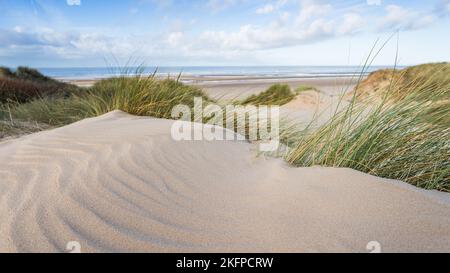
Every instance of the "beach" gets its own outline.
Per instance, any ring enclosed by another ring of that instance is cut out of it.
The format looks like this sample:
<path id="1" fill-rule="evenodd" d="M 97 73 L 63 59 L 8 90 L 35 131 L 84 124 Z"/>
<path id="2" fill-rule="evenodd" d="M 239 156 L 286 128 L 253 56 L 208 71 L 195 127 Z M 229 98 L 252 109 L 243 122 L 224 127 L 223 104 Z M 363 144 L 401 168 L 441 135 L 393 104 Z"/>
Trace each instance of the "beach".
<path id="1" fill-rule="evenodd" d="M 342 109 L 347 106 L 355 87 L 359 81 L 365 79 L 365 77 L 356 75 L 350 77 L 346 76 L 340 77 L 324 76 L 324 77 L 264 76 L 253 76 L 249 75 L 231 76 L 208 76 L 198 75 L 194 76 L 171 77 L 172 79 L 179 80 L 185 84 L 197 87 L 201 89 L 211 98 L 222 104 L 232 103 L 234 101 L 243 100 L 250 96 L 259 94 L 266 90 L 275 84 L 286 84 L 293 90 L 302 87 L 306 89 L 291 102 L 281 107 L 281 116 L 285 119 L 295 123 L 302 127 L 308 126 L 314 119 L 315 127 L 327 122 L 337 109 Z M 76 80 L 64 79 L 64 81 L 83 87 L 88 87 L 94 85 L 100 79 L 88 79 Z M 166 79 L 168 76 L 159 76 L 158 79 Z"/>
<path id="2" fill-rule="evenodd" d="M 446 39 L 450 22 L 450 0 L 431 1 L 225 0 L 174 1 L 149 0 L 99 1 L 70 0 L 62 1 L 0 1 L 0 105 L 0 253 L 146 253 L 143 259 L 148 266 L 182 271 L 267 271 L 303 265 L 302 253 L 450 253 L 450 58 Z"/>
<path id="3" fill-rule="evenodd" d="M 199 75 L 193 76 L 170 77 L 173 79 L 177 79 L 186 84 L 200 87 L 209 95 L 213 98 L 220 100 L 244 99 L 250 95 L 257 94 L 264 91 L 272 85 L 277 83 L 288 84 L 291 88 L 295 89 L 301 86 L 309 86 L 314 87 L 331 96 L 337 96 L 345 92 L 352 91 L 359 79 L 359 75 L 338 77 L 327 76 L 321 77 L 301 77 L 287 76 L 283 77 L 279 76 L 252 76 L 248 75 L 230 76 L 206 76 Z M 63 78 L 62 80 L 79 86 L 86 87 L 92 86 L 101 79 L 73 79 Z M 160 79 L 164 79 L 168 76 L 159 76 Z"/>
<path id="4" fill-rule="evenodd" d="M 0 252 L 65 252 L 69 242 L 78 242 L 84 252 L 367 252 L 374 241 L 385 252 L 450 252 L 450 201 L 447 194 L 422 190 L 398 181 L 379 178 L 348 169 L 320 168 L 292 168 L 281 160 L 257 155 L 254 145 L 244 141 L 174 141 L 169 134 L 173 121 L 144 117 L 137 117 L 116 111 L 96 118 L 87 119 L 62 128 L 41 132 L 0 144 L 0 172 L 2 177 L 0 207 Z"/>
<path id="5" fill-rule="evenodd" d="M 395 179 L 388 179 L 344 167 L 325 167 L 318 164 L 296 167 L 296 160 L 286 157 L 292 149 L 302 149 L 282 143 L 277 153 L 261 153 L 258 141 L 253 142 L 221 127 L 204 126 L 221 134 L 225 132 L 235 136 L 235 140 L 176 140 L 173 134 L 174 120 L 151 117 L 155 112 L 133 115 L 121 111 L 100 108 L 104 113 L 88 118 L 80 116 L 73 122 L 64 121 L 63 125 L 36 128 L 36 133 L 5 138 L 0 143 L 0 252 L 70 252 L 74 250 L 91 253 L 118 252 L 196 253 L 201 252 L 253 253 L 382 252 L 388 253 L 419 252 L 450 252 L 450 194 L 435 190 L 426 190 Z M 87 90 L 82 105 L 105 105 L 110 98 L 116 96 L 124 100 L 123 106 L 112 107 L 134 111 L 130 104 L 135 103 L 134 109 L 156 105 L 160 96 L 172 96 L 161 100 L 162 109 L 168 113 L 167 99 L 181 100 L 193 94 L 203 95 L 205 99 L 222 106 L 242 101 L 252 95 L 260 94 L 275 84 L 284 84 L 293 97 L 280 107 L 281 119 L 295 123 L 295 130 L 307 129 L 313 134 L 336 117 L 336 113 L 353 105 L 350 99 L 360 78 L 356 77 L 321 77 L 201 76 L 174 77 L 177 81 L 165 81 L 166 77 L 107 79 L 102 82 L 115 96 L 97 97 L 103 90 L 94 88 L 99 79 L 63 80 L 82 87 L 76 96 L 63 99 L 76 107 Z M 202 125 L 185 121 L 190 135 L 202 134 Z M 357 116 L 362 117 L 374 106 L 369 104 Z M 182 96 L 171 92 L 164 84 L 178 89 Z M 399 127 L 399 122 L 393 119 L 390 129 Z M 62 117 L 74 109 L 68 107 L 61 113 Z M 143 99 L 132 101 L 128 98 L 143 95 Z M 50 98 L 46 107 L 53 107 L 54 100 Z M 374 130 L 375 138 L 380 138 L 379 130 Z M 358 146 L 367 143 L 364 137 Z"/>

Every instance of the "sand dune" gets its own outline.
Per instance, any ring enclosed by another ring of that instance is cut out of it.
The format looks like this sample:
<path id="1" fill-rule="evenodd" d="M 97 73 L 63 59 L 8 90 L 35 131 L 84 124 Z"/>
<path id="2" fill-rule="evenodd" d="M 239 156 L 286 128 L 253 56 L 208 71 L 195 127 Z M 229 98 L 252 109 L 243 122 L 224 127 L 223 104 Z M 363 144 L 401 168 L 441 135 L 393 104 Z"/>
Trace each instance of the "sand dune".
<path id="1" fill-rule="evenodd" d="M 320 90 L 325 94 L 332 96 L 338 96 L 348 91 L 351 91 L 356 85 L 358 79 L 356 78 L 339 77 L 323 78 L 272 78 L 268 77 L 260 78 L 238 77 L 232 78 L 228 78 L 208 80 L 204 79 L 195 79 L 192 84 L 201 88 L 212 98 L 218 100 L 242 100 L 252 95 L 258 94 L 266 90 L 274 84 L 287 84 L 294 90 L 301 86 L 312 86 Z"/>
<path id="2" fill-rule="evenodd" d="M 297 95 L 294 100 L 280 107 L 281 115 L 285 120 L 295 122 L 299 129 L 313 122 L 315 126 L 323 125 L 329 122 L 338 109 L 343 109 L 349 104 L 347 100 L 343 100 L 340 96 L 333 96 L 327 93 L 320 91 L 311 90 L 307 91 L 304 91 Z"/>
<path id="3" fill-rule="evenodd" d="M 366 247 L 370 241 L 379 241 L 384 252 L 425 251 L 450 251 L 450 203 L 447 195 L 419 190 L 403 183 L 377 178 L 347 169 L 317 168 L 294 169 L 280 160 L 257 157 L 252 145 L 245 142 L 174 142 L 170 136 L 171 121 L 130 116 L 121 112 L 114 112 L 97 118 L 85 120 L 62 128 L 34 134 L 0 144 L 0 252 L 64 252 L 69 241 L 79 241 L 83 252 L 248 252 L 367 252 Z"/>

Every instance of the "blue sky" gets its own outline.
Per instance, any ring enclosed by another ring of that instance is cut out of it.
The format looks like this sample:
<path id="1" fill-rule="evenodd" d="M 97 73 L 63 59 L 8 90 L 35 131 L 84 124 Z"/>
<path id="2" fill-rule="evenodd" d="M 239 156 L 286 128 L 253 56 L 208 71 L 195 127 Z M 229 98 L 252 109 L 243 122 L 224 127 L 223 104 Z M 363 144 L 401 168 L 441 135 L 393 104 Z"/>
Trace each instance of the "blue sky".
<path id="1" fill-rule="evenodd" d="M 315 0 L 123 0 L 119 1 L 103 0 L 0 0 L 0 65 L 16 66 L 21 65 L 44 67 L 104 66 L 109 62 L 117 62 L 122 66 L 130 57 L 151 65 L 165 66 L 208 65 L 357 65 L 362 62 L 377 38 L 384 40 L 394 33 L 399 32 L 399 63 L 405 65 L 441 61 L 450 61 L 450 0 L 405 1 L 383 0 L 345 0 L 337 1 Z M 388 65 L 395 63 L 396 39 L 392 39 L 373 64 Z"/>

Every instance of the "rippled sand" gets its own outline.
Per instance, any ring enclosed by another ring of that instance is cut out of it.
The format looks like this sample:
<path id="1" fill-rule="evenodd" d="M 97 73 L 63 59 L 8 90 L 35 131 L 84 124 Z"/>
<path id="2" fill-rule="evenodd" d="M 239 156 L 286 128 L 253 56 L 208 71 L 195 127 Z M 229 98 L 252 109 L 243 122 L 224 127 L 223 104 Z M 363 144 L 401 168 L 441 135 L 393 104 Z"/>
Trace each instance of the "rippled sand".
<path id="1" fill-rule="evenodd" d="M 419 190 L 403 183 L 377 178 L 347 169 L 315 168 L 296 169 L 288 166 L 280 160 L 257 157 L 253 146 L 245 142 L 174 142 L 169 134 L 172 121 L 135 117 L 119 112 L 114 112 L 98 118 L 86 120 L 59 129 L 38 133 L 0 144 L 0 252 L 64 252 L 69 241 L 79 241 L 82 252 L 341 252 L 367 252 L 366 247 L 370 241 L 379 241 L 384 252 L 411 251 L 450 251 L 450 203 L 447 195 Z"/>

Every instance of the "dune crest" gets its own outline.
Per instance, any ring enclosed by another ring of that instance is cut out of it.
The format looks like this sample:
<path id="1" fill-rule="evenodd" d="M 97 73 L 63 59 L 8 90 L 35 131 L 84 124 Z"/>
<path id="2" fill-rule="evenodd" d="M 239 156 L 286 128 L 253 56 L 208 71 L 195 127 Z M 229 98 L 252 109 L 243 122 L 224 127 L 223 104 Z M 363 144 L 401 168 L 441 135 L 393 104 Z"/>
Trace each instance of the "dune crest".
<path id="1" fill-rule="evenodd" d="M 385 252 L 421 251 L 450 251 L 450 205 L 445 199 L 449 195 L 436 195 L 399 182 L 377 178 L 347 169 L 317 168 L 294 169 L 280 160 L 257 157 L 252 145 L 245 142 L 225 141 L 221 142 L 191 141 L 174 142 L 169 134 L 173 121 L 138 117 L 116 111 L 100 117 L 86 120 L 58 129 L 38 133 L 0 144 L 0 252 L 64 252 L 68 242 L 80 242 L 82 252 L 325 252 L 368 252 L 366 245 L 372 241 L 378 241 Z"/>

